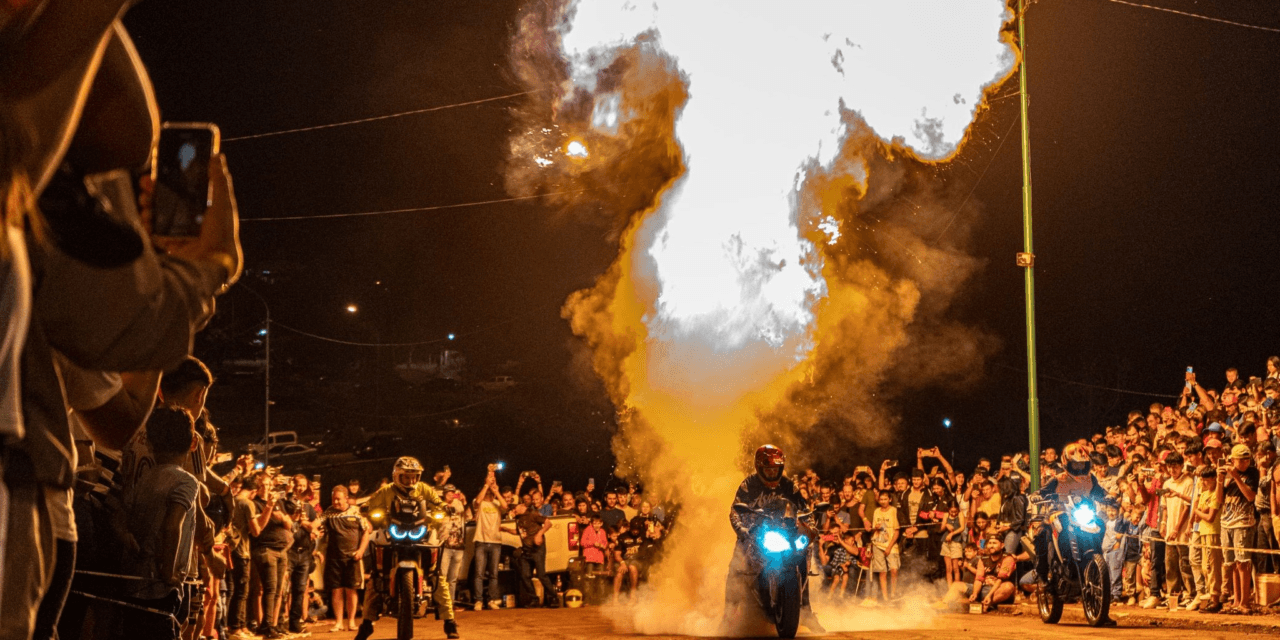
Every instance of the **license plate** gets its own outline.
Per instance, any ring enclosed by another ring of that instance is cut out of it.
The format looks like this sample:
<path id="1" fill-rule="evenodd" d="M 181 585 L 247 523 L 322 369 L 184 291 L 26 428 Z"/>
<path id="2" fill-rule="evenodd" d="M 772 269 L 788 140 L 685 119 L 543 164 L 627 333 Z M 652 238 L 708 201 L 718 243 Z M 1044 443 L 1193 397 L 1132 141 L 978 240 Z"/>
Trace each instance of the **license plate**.
<path id="1" fill-rule="evenodd" d="M 403 560 L 398 563 L 399 568 L 407 568 L 411 569 L 416 568 L 416 564 L 411 561 L 405 561 Z"/>

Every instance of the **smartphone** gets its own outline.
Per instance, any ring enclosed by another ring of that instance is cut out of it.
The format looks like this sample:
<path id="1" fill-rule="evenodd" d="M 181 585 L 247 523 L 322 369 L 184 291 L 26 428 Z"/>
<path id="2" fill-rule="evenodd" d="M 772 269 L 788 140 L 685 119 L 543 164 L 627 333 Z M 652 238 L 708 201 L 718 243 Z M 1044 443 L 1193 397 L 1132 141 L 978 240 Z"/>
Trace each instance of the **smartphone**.
<path id="1" fill-rule="evenodd" d="M 220 130 L 213 123 L 164 123 L 152 162 L 154 185 L 152 221 L 154 235 L 176 237 L 194 237 L 199 236 L 210 198 L 209 170 L 211 161 L 220 152 Z"/>
<path id="2" fill-rule="evenodd" d="M 257 470 L 261 470 L 263 469 L 265 465 L 264 463 L 259 461 L 254 464 L 254 469 Z"/>
<path id="3" fill-rule="evenodd" d="M 1274 399 L 1269 397 L 1260 404 L 1265 408 L 1270 408 L 1274 403 Z"/>
<path id="4" fill-rule="evenodd" d="M 321 482 L 321 474 L 314 474 L 312 477 L 312 482 L 319 483 Z"/>
<path id="5" fill-rule="evenodd" d="M 594 486 L 595 483 L 594 478 L 589 478 L 588 481 L 588 486 Z"/>

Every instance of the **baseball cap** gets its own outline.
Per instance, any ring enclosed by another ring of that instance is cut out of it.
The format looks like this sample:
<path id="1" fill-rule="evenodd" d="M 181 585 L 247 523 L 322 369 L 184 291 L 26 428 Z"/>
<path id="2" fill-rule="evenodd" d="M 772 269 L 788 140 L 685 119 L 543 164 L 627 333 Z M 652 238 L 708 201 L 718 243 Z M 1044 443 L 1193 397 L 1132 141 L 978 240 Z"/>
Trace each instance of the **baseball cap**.
<path id="1" fill-rule="evenodd" d="M 1223 426 L 1218 422 L 1213 422 L 1205 428 L 1205 431 L 1215 432 L 1219 433 L 1223 431 Z"/>
<path id="2" fill-rule="evenodd" d="M 1219 439 L 1215 438 L 1209 438 L 1204 444 L 1204 449 L 1217 448 L 1222 448 L 1223 444 Z"/>
<path id="3" fill-rule="evenodd" d="M 1252 459 L 1252 453 L 1249 447 L 1243 444 L 1238 444 L 1233 447 L 1231 451 L 1231 459 Z"/>

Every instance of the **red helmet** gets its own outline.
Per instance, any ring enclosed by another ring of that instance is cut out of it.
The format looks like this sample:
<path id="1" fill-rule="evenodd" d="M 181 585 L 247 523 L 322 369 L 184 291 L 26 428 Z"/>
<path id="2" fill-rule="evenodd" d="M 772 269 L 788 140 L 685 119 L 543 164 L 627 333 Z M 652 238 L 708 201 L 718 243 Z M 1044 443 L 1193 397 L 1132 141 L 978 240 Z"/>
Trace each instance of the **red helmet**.
<path id="1" fill-rule="evenodd" d="M 785 464 L 785 456 L 782 450 L 772 445 L 767 444 L 758 448 L 755 453 L 755 468 L 758 475 L 767 487 L 776 488 L 781 478 Z"/>

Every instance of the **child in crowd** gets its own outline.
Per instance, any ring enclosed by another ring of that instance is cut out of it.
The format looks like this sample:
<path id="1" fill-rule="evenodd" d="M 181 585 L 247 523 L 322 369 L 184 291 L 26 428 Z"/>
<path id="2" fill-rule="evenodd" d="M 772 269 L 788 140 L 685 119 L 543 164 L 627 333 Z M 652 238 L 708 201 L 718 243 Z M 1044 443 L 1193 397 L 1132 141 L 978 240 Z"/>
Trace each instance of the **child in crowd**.
<path id="1" fill-rule="evenodd" d="M 843 594 L 846 588 L 853 559 L 856 555 L 857 550 L 853 543 L 853 533 L 845 530 L 835 542 L 829 545 L 823 545 L 819 549 L 823 565 L 827 568 L 827 572 L 831 579 L 830 595 Z"/>
<path id="2" fill-rule="evenodd" d="M 882 598 L 896 599 L 898 576 L 901 562 L 898 546 L 899 531 L 898 512 L 892 505 L 893 499 L 892 490 L 881 490 L 878 497 L 878 506 L 873 515 L 872 538 L 873 554 L 871 571 L 878 576 Z"/>
<path id="3" fill-rule="evenodd" d="M 961 561 L 963 557 L 963 547 L 962 538 L 964 530 L 961 524 L 959 506 L 953 502 L 950 506 L 942 529 L 943 535 L 942 539 L 941 554 L 945 561 L 947 582 L 951 584 L 960 579 L 961 567 Z"/>

